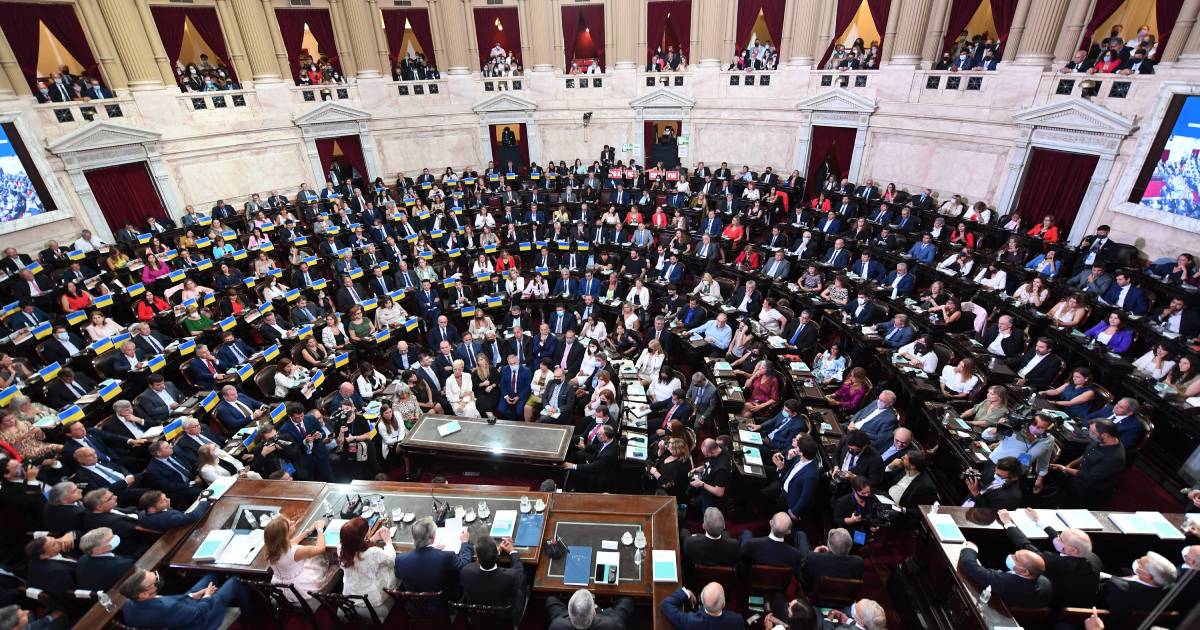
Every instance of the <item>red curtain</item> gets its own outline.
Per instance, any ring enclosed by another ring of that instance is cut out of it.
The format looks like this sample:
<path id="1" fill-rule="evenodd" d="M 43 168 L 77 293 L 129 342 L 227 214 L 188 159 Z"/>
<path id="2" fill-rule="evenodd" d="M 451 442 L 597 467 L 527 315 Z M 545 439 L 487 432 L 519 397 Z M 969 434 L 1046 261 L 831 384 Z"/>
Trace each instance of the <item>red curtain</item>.
<path id="1" fill-rule="evenodd" d="M 512 159 L 514 163 L 514 171 L 521 171 L 523 167 L 529 164 L 529 149 L 526 123 L 520 123 L 514 126 L 518 127 L 514 132 L 518 138 L 517 148 L 518 152 L 516 156 L 512 155 L 511 148 L 502 146 L 499 136 L 505 127 L 514 127 L 511 123 L 502 124 L 489 126 L 489 138 L 492 151 L 492 160 L 496 169 L 502 174 L 506 172 L 508 159 Z"/>
<path id="2" fill-rule="evenodd" d="M 1098 160 L 1098 156 L 1034 148 L 1027 167 L 1015 210 L 1026 218 L 1026 223 L 1035 223 L 1048 214 L 1054 217 L 1055 222 L 1063 241 L 1070 230 L 1075 219 Z"/>
<path id="3" fill-rule="evenodd" d="M 855 128 L 822 126 L 812 126 L 808 171 L 806 175 L 806 185 L 813 194 L 823 185 L 824 181 L 814 181 L 817 174 L 828 158 L 832 165 L 831 173 L 839 179 L 847 176 L 853 156 L 857 131 Z"/>
<path id="4" fill-rule="evenodd" d="M 1092 15 L 1086 25 L 1081 42 L 1080 46 L 1085 49 L 1090 49 L 1094 35 L 1096 30 L 1118 10 L 1127 0 L 1096 0 Z"/>
<path id="5" fill-rule="evenodd" d="M 13 51 L 17 62 L 31 89 L 35 91 L 38 74 L 37 63 L 39 48 L 39 21 L 44 22 L 50 31 L 82 66 L 89 76 L 100 78 L 96 62 L 73 6 L 69 4 L 6 3 L 0 11 L 0 25 Z"/>
<path id="6" fill-rule="evenodd" d="M 118 232 L 127 223 L 137 226 L 144 225 L 147 217 L 166 218 L 167 214 L 149 174 L 147 165 L 144 161 L 85 171 L 85 177 L 92 192 L 113 233 Z"/>
<path id="7" fill-rule="evenodd" d="M 225 63 L 228 72 L 236 79 L 235 71 L 230 60 L 216 10 L 208 7 L 181 7 L 151 6 L 152 15 L 170 61 L 178 59 L 182 46 L 185 19 L 190 19 L 199 36 L 210 46 L 221 62 Z"/>
<path id="8" fill-rule="evenodd" d="M 647 30 L 648 58 L 652 57 L 665 38 L 668 44 L 680 48 L 690 64 L 690 24 L 691 0 L 669 0 L 647 3 Z"/>
<path id="9" fill-rule="evenodd" d="M 329 12 L 325 9 L 305 9 L 277 8 L 275 11 L 284 43 L 293 72 L 299 74 L 299 60 L 304 34 L 305 23 L 318 44 L 321 55 L 326 57 L 338 68 L 336 40 Z"/>
<path id="10" fill-rule="evenodd" d="M 852 21 L 854 16 L 861 4 L 862 0 L 838 0 L 835 17 L 835 26 L 834 35 L 826 51 L 822 57 L 818 66 L 823 68 L 833 51 L 838 39 Z"/>
<path id="11" fill-rule="evenodd" d="M 644 135 L 643 154 L 648 162 L 657 138 L 655 121 L 644 121 Z"/>
<path id="12" fill-rule="evenodd" d="M 595 51 L 595 55 L 602 70 L 605 66 L 605 39 L 604 6 L 597 4 L 590 5 L 570 6 L 562 6 L 562 19 L 564 40 L 565 63 L 564 67 L 569 69 L 571 62 L 575 60 L 577 54 L 586 55 L 586 51 L 576 51 L 576 44 L 584 28 L 588 29 Z M 592 56 L 587 54 L 584 58 Z"/>
<path id="13" fill-rule="evenodd" d="M 890 9 L 891 0 L 867 0 L 868 6 L 872 15 L 874 25 L 880 36 L 879 44 L 881 51 Z M 864 42 L 868 48 L 871 42 Z"/>
<path id="14" fill-rule="evenodd" d="M 1015 17 L 1018 0 L 989 0 L 990 2 L 993 15 L 993 20 L 996 26 L 997 32 L 997 38 L 1002 48 L 1007 40 L 1008 35 Z"/>
<path id="15" fill-rule="evenodd" d="M 521 46 L 521 37 L 518 10 L 516 7 L 488 7 L 474 9 L 475 28 L 479 55 L 481 65 L 485 65 L 490 56 L 490 52 L 497 42 L 506 50 L 511 53 L 518 62 L 523 64 Z M 496 29 L 496 19 L 499 19 L 502 29 Z"/>
<path id="16" fill-rule="evenodd" d="M 366 167 L 359 138 L 355 136 L 342 136 L 331 138 L 319 138 L 315 142 L 324 174 L 328 173 L 333 162 L 334 147 L 335 143 L 342 150 L 342 160 L 349 163 L 358 173 L 359 177 L 364 181 L 370 181 L 369 174 Z"/>
<path id="17" fill-rule="evenodd" d="M 739 0 L 734 55 L 740 54 L 741 50 L 747 45 L 758 16 L 761 11 L 773 44 L 778 48 L 781 42 L 782 36 L 783 15 L 785 8 L 785 0 Z"/>
<path id="18" fill-rule="evenodd" d="M 1155 57 L 1160 59 L 1182 8 L 1183 0 L 1157 0 L 1156 12 L 1158 38 Z"/>
<path id="19" fill-rule="evenodd" d="M 949 51 L 960 33 L 965 29 L 982 3 L 982 0 L 952 0 L 943 45 L 943 51 Z"/>
<path id="20" fill-rule="evenodd" d="M 436 66 L 436 61 L 432 40 L 431 29 L 428 11 L 422 7 L 415 9 L 384 9 L 382 12 L 391 58 L 394 62 L 406 53 L 401 47 L 405 30 L 405 20 L 411 25 L 415 36 L 427 59 L 431 65 Z"/>

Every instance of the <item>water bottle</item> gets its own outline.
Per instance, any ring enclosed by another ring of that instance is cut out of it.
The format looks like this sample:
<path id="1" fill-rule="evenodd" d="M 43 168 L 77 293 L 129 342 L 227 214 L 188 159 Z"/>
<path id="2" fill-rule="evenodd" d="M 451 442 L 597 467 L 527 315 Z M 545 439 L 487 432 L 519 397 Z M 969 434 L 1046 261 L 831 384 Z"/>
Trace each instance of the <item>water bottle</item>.
<path id="1" fill-rule="evenodd" d="M 97 600 L 106 612 L 114 612 L 116 608 L 112 600 L 105 591 L 97 591 Z"/>
<path id="2" fill-rule="evenodd" d="M 987 606 L 989 601 L 992 594 L 992 588 L 989 584 L 980 594 L 979 599 L 980 607 L 981 609 Z"/>

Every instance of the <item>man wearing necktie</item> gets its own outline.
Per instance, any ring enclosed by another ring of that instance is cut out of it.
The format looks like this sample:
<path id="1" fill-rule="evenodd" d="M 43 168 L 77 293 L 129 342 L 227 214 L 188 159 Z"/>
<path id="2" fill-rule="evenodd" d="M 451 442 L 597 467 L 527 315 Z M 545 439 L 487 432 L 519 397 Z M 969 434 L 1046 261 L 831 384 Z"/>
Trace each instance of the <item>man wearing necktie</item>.
<path id="1" fill-rule="evenodd" d="M 529 369 L 519 363 L 517 354 L 508 354 L 507 365 L 501 370 L 500 387 L 501 398 L 497 410 L 497 415 L 503 419 L 518 420 L 523 419 L 524 407 L 530 393 L 531 375 Z"/>
<path id="2" fill-rule="evenodd" d="M 218 419 L 226 430 L 231 433 L 235 432 L 253 421 L 257 420 L 263 414 L 262 403 L 240 392 L 233 385 L 225 385 L 221 391 L 221 399 L 214 411 Z"/>
<path id="3" fill-rule="evenodd" d="M 784 330 L 784 335 L 789 345 L 796 348 L 800 351 L 808 350 L 816 342 L 817 336 L 817 332 L 816 325 L 811 323 L 811 312 L 807 310 L 803 310 Z"/>
<path id="4" fill-rule="evenodd" d="M 142 485 L 162 491 L 170 497 L 173 505 L 178 509 L 185 509 L 197 499 L 201 491 L 200 481 L 196 480 L 196 473 L 181 460 L 174 456 L 173 444 L 161 439 L 151 446 L 151 460 L 142 478 Z"/>
<path id="5" fill-rule="evenodd" d="M 764 442 L 773 452 L 786 453 L 792 446 L 793 439 L 801 433 L 808 433 L 808 421 L 801 413 L 801 403 L 795 399 L 790 399 L 785 402 L 778 414 L 761 425 L 755 424 L 748 425 L 747 429 L 764 434 L 765 438 Z"/>

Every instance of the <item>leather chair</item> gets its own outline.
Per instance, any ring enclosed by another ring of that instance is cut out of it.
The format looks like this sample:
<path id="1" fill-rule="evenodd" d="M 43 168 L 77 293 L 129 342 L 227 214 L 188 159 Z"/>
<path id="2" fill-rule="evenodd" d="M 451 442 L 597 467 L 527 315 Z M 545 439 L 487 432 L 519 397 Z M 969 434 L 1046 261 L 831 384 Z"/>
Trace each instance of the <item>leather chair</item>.
<path id="1" fill-rule="evenodd" d="M 412 630 L 444 630 L 452 625 L 448 612 L 448 605 L 443 602 L 443 592 L 419 592 L 390 590 L 385 591 L 397 600 L 393 608 L 403 619 L 403 627 Z"/>
<path id="2" fill-rule="evenodd" d="M 258 581 L 246 579 L 242 582 L 260 599 L 267 604 L 265 608 L 275 621 L 278 627 L 286 627 L 290 618 L 301 617 L 305 619 L 313 630 L 317 629 L 316 617 L 313 610 L 308 604 L 304 595 L 292 584 L 275 584 L 266 580 Z"/>
<path id="3" fill-rule="evenodd" d="M 863 584 L 862 580 L 821 576 L 817 581 L 810 596 L 810 600 L 814 605 L 841 608 L 849 605 L 856 601 Z"/>
<path id="4" fill-rule="evenodd" d="M 384 621 L 365 595 L 349 596 L 334 592 L 323 593 L 314 591 L 309 591 L 308 595 L 316 600 L 332 614 L 337 624 L 346 623 L 356 626 L 383 626 Z"/>

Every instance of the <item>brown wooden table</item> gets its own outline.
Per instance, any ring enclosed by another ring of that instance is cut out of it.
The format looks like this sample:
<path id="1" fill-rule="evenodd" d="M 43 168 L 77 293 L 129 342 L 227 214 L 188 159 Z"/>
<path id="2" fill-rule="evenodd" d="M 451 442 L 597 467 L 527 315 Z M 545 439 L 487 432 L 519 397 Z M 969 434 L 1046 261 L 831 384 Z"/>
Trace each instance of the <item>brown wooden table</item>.
<path id="1" fill-rule="evenodd" d="M 676 503 L 673 497 L 594 494 L 573 493 L 554 495 L 546 525 L 546 536 L 553 536 L 560 523 L 626 524 L 639 526 L 646 532 L 647 546 L 642 566 L 640 581 L 621 581 L 615 585 L 600 585 L 592 584 L 588 587 L 595 595 L 620 597 L 626 596 L 648 601 L 653 608 L 654 629 L 667 630 L 672 627 L 657 605 L 678 588 L 680 583 L 654 583 L 652 574 L 651 549 L 672 549 L 676 554 L 677 567 L 681 567 L 680 561 Z M 562 577 L 549 577 L 551 559 L 547 556 L 541 558 L 536 571 L 534 589 L 541 592 L 570 593 L 581 587 L 564 584 Z M 569 538 L 564 537 L 563 542 L 568 545 L 573 544 Z"/>
<path id="2" fill-rule="evenodd" d="M 401 443 L 407 452 L 433 455 L 550 466 L 557 466 L 564 462 L 571 443 L 573 427 L 555 424 L 530 423 L 499 420 L 493 425 L 483 419 L 427 414 L 416 422 L 411 430 L 407 432 Z M 445 437 L 439 436 L 438 427 L 450 421 L 458 421 L 462 430 Z"/>

